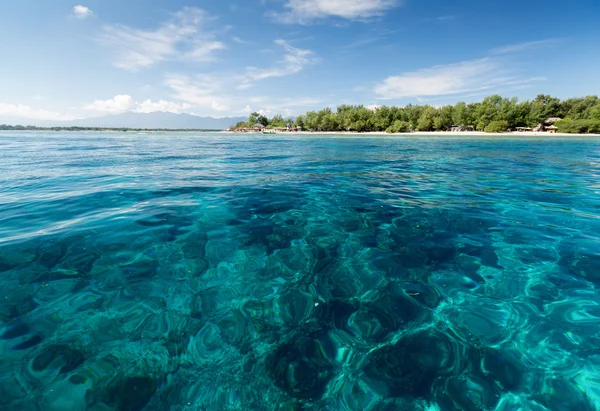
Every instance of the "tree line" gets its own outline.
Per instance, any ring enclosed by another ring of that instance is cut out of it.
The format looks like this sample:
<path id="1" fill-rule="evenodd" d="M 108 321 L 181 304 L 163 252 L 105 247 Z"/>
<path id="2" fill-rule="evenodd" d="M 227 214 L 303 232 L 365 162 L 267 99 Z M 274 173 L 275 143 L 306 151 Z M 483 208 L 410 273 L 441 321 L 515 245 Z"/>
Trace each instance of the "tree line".
<path id="1" fill-rule="evenodd" d="M 384 106 L 373 109 L 360 105 L 341 105 L 335 110 L 328 108 L 317 111 L 310 111 L 294 119 L 284 119 L 280 114 L 270 119 L 258 113 L 251 113 L 248 122 L 238 123 L 234 128 L 252 127 L 258 123 L 271 128 L 284 127 L 288 124 L 307 130 L 322 131 L 388 132 L 393 133 L 415 131 L 448 131 L 454 126 L 473 127 L 477 131 L 498 132 L 513 130 L 519 127 L 533 128 L 549 118 L 562 118 L 555 124 L 559 132 L 572 133 L 600 133 L 600 100 L 597 95 L 563 100 L 547 95 L 540 94 L 533 100 L 519 102 L 517 98 L 506 98 L 499 95 L 494 95 L 484 98 L 482 102 L 470 103 L 460 102 L 456 104 L 437 107 L 426 105 L 408 105 L 404 107 L 390 107 Z"/>

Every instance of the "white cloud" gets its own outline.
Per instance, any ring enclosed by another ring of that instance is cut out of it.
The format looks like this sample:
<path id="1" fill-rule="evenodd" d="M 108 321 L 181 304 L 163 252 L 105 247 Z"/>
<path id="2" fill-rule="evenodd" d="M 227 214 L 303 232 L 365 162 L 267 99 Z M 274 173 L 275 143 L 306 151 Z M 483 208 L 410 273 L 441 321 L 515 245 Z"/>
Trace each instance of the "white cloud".
<path id="1" fill-rule="evenodd" d="M 146 30 L 136 29 L 121 25 L 113 25 L 105 26 L 100 41 L 115 50 L 116 59 L 112 64 L 119 68 L 134 72 L 150 67 L 159 62 L 168 60 L 199 61 L 209 61 L 213 59 L 214 52 L 225 48 L 224 44 L 215 40 L 214 35 L 203 30 L 202 26 L 207 20 L 207 15 L 203 10 L 192 7 L 187 7 L 174 14 L 171 19 L 164 23 L 156 30 Z"/>
<path id="2" fill-rule="evenodd" d="M 305 98 L 299 97 L 287 98 L 268 98 L 264 97 L 255 97 L 248 99 L 259 108 L 257 109 L 253 109 L 248 105 L 240 112 L 247 113 L 256 111 L 264 115 L 271 116 L 276 114 L 280 114 L 284 116 L 289 116 L 305 112 L 307 108 L 315 108 L 323 103 L 323 100 L 311 97 Z"/>
<path id="3" fill-rule="evenodd" d="M 136 102 L 136 107 L 134 111 L 140 113 L 167 112 L 180 114 L 188 110 L 193 106 L 187 103 L 179 103 L 168 101 L 163 100 L 155 101 L 148 100 L 140 102 Z"/>
<path id="4" fill-rule="evenodd" d="M 390 99 L 408 97 L 447 95 L 486 89 L 510 80 L 502 76 L 504 72 L 498 63 L 490 58 L 433 67 L 403 74 L 389 77 L 375 87 L 376 94 L 385 99 Z"/>
<path id="5" fill-rule="evenodd" d="M 438 96 L 462 94 L 490 90 L 495 88 L 514 89 L 515 85 L 519 86 L 545 80 L 545 77 L 533 77 L 525 78 L 517 77 L 501 60 L 492 58 L 475 60 L 446 65 L 442 65 L 389 77 L 375 86 L 375 93 L 382 99 L 394 99 L 412 97 L 419 99 L 426 96 Z"/>
<path id="6" fill-rule="evenodd" d="M 106 100 L 96 100 L 92 103 L 85 106 L 84 107 L 85 110 L 101 112 L 112 113 L 119 113 L 131 110 L 134 106 L 134 102 L 132 97 L 128 95 L 118 95 L 113 98 Z"/>
<path id="7" fill-rule="evenodd" d="M 337 17 L 351 20 L 366 19 L 373 17 L 381 16 L 387 10 L 399 4 L 397 0 L 289 0 L 285 6 L 286 10 L 284 13 L 273 14 L 275 18 L 284 23 L 306 23 L 316 19 L 331 17 Z"/>
<path id="8" fill-rule="evenodd" d="M 3 103 L 0 103 L 0 115 L 14 117 L 26 118 L 40 120 L 66 121 L 76 119 L 72 116 L 68 115 L 46 110 L 32 108 L 28 106 Z"/>
<path id="9" fill-rule="evenodd" d="M 212 102 L 211 106 L 213 110 L 218 111 L 227 111 L 231 108 L 228 105 L 220 103 L 216 100 Z"/>
<path id="10" fill-rule="evenodd" d="M 282 77 L 295 74 L 301 71 L 307 66 L 315 63 L 319 61 L 311 50 L 300 49 L 292 46 L 284 40 L 275 40 L 275 43 L 283 48 L 286 52 L 282 60 L 276 66 L 268 68 L 264 68 L 248 67 L 245 74 L 240 79 L 240 84 L 239 88 L 245 89 L 251 87 L 255 81 L 273 77 Z"/>
<path id="11" fill-rule="evenodd" d="M 77 5 L 73 7 L 73 11 L 72 12 L 74 17 L 81 20 L 91 17 L 94 15 L 93 11 L 87 7 L 82 5 Z"/>
<path id="12" fill-rule="evenodd" d="M 139 113 L 167 112 L 176 113 L 182 113 L 192 108 L 192 105 L 187 103 L 180 103 L 163 100 L 153 101 L 149 99 L 138 102 L 128 95 L 117 95 L 111 99 L 103 100 L 96 100 L 92 103 L 84 106 L 84 110 L 92 111 L 111 114 L 116 114 L 131 111 Z"/>
<path id="13" fill-rule="evenodd" d="M 514 53 L 533 50 L 557 45 L 561 41 L 558 39 L 546 39 L 544 40 L 534 41 L 515 44 L 505 46 L 493 49 L 491 52 L 493 54 L 505 54 Z"/>
<path id="14" fill-rule="evenodd" d="M 241 44 L 248 44 L 251 42 L 242 39 L 236 36 L 233 36 L 232 39 L 235 42 Z"/>
<path id="15" fill-rule="evenodd" d="M 198 106 L 205 108 L 209 108 L 216 111 L 226 111 L 230 109 L 226 98 L 222 97 L 221 88 L 221 80 L 215 77 L 207 75 L 196 76 L 193 80 L 187 77 L 171 75 L 166 77 L 165 83 L 173 92 L 172 97 L 179 100 Z"/>

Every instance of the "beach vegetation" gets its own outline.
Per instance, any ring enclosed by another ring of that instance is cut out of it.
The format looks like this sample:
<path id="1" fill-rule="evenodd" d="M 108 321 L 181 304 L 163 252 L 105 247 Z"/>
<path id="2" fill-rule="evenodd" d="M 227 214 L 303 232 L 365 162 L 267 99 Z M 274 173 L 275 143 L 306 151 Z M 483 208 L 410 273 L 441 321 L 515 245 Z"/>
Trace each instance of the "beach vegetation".
<path id="1" fill-rule="evenodd" d="M 508 98 L 497 95 L 487 96 L 480 102 L 460 102 L 456 104 L 436 107 L 429 105 L 415 105 L 409 104 L 403 107 L 385 106 L 368 107 L 360 105 L 341 105 L 336 109 L 328 108 L 318 111 L 311 111 L 297 117 L 294 122 L 294 126 L 315 131 L 329 131 L 380 132 L 385 131 L 391 133 L 413 131 L 448 131 L 454 128 L 472 128 L 480 131 L 499 132 L 521 128 L 534 128 L 544 124 L 547 120 L 568 117 L 571 121 L 563 121 L 561 125 L 557 125 L 558 131 L 567 133 L 598 132 L 595 121 L 600 121 L 600 99 L 596 96 L 591 96 L 561 100 L 550 95 L 540 94 L 534 100 L 521 102 L 514 98 Z M 280 123 L 281 116 L 277 116 L 268 122 Z"/>
<path id="2" fill-rule="evenodd" d="M 555 123 L 555 124 L 559 132 L 564 133 L 600 133 L 600 120 L 590 119 L 579 119 L 575 120 L 567 118 Z"/>
<path id="3" fill-rule="evenodd" d="M 393 124 L 389 127 L 386 130 L 387 133 L 403 133 L 410 132 L 411 130 L 411 126 L 408 122 L 400 120 L 395 120 Z"/>
<path id="4" fill-rule="evenodd" d="M 508 131 L 509 125 L 508 121 L 504 120 L 494 120 L 489 123 L 484 129 L 485 132 L 490 133 L 499 133 Z"/>

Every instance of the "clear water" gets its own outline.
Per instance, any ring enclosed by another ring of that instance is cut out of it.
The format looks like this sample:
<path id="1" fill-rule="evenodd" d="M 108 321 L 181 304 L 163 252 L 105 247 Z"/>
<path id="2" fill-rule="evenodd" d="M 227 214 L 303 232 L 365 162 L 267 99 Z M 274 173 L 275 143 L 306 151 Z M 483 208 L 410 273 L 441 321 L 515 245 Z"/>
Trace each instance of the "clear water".
<path id="1" fill-rule="evenodd" d="M 458 137 L 376 137 L 372 138 L 249 136 L 206 134 L 2 134 L 0 143 L 0 410 L 597 410 L 600 405 L 600 139 L 521 139 Z"/>

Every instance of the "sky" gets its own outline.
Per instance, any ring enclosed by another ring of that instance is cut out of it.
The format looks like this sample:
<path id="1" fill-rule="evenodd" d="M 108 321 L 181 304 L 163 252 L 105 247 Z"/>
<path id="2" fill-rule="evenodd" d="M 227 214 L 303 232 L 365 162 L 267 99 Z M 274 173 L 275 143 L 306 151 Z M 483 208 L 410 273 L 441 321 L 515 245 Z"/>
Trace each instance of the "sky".
<path id="1" fill-rule="evenodd" d="M 367 106 L 419 104 L 441 105 L 481 100 L 486 95 L 497 94 L 527 100 L 541 93 L 566 98 L 600 93 L 600 1 L 594 0 L 332 0 L 82 0 L 78 2 L 61 0 L 23 0 L 1 2 L 0 14 L 0 116 L 44 120 L 71 120 L 132 111 L 145 113 L 163 111 L 216 117 L 245 116 L 255 111 L 268 115 L 296 116 L 307 111 L 346 104 L 361 104 Z"/>

